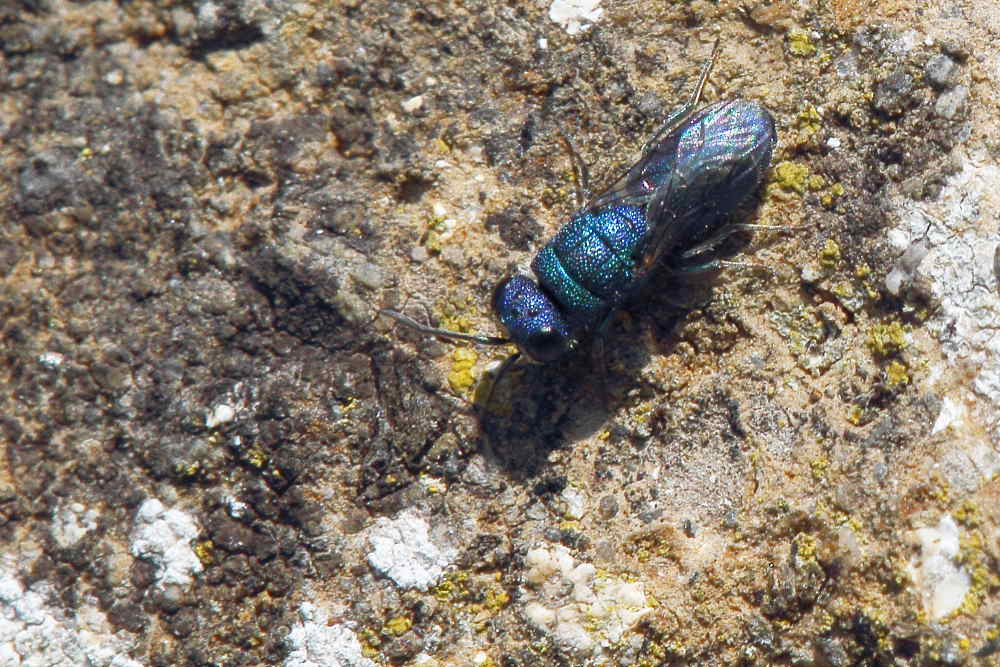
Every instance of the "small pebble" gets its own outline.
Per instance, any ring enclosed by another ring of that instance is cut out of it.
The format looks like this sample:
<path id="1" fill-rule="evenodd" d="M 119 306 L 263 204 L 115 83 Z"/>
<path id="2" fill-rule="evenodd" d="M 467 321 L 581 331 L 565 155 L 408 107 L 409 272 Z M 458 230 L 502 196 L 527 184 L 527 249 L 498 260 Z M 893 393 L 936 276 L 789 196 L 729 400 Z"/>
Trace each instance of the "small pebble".
<path id="1" fill-rule="evenodd" d="M 966 86 L 960 85 L 952 89 L 941 94 L 938 99 L 935 105 L 935 114 L 946 119 L 952 119 L 963 107 L 968 97 L 969 90 Z"/>
<path id="2" fill-rule="evenodd" d="M 935 88 L 942 89 L 949 87 L 953 84 L 956 71 L 956 64 L 954 60 L 948 56 L 943 54 L 938 54 L 930 59 L 925 67 L 925 75 L 928 82 Z"/>

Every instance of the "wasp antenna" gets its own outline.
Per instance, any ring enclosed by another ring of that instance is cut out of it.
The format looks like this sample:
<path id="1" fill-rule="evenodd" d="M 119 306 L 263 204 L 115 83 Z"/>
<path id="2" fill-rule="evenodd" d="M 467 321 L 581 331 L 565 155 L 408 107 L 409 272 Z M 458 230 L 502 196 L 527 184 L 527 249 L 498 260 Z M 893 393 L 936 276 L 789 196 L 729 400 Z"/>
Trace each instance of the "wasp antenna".
<path id="1" fill-rule="evenodd" d="M 401 313 L 392 310 L 381 308 L 378 312 L 389 317 L 406 326 L 419 332 L 452 340 L 457 340 L 492 346 L 508 344 L 510 342 L 507 338 L 469 334 L 426 326 Z"/>

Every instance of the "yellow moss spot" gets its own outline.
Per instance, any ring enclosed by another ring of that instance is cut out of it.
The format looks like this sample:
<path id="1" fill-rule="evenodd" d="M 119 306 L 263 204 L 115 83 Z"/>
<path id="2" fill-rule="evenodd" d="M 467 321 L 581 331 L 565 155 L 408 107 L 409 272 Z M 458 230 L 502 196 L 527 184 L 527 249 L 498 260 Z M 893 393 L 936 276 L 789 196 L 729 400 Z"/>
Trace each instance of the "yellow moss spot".
<path id="1" fill-rule="evenodd" d="M 830 463 L 829 459 L 825 456 L 820 456 L 810 462 L 811 473 L 814 481 L 821 481 L 824 477 L 826 472 L 829 467 Z"/>
<path id="2" fill-rule="evenodd" d="M 872 272 L 870 268 L 867 263 L 863 263 L 857 267 L 855 271 L 855 277 L 862 280 L 868 278 Z"/>
<path id="3" fill-rule="evenodd" d="M 801 30 L 791 30 L 788 35 L 788 49 L 791 54 L 801 57 L 806 57 L 814 55 L 817 51 L 817 47 L 808 33 Z"/>
<path id="4" fill-rule="evenodd" d="M 784 161 L 775 166 L 774 172 L 776 183 L 783 189 L 801 194 L 805 192 L 807 180 L 809 176 L 809 168 L 802 164 L 790 161 Z"/>
<path id="5" fill-rule="evenodd" d="M 401 615 L 391 619 L 385 623 L 384 630 L 397 637 L 403 635 L 411 629 L 413 623 L 411 618 L 405 615 Z"/>
<path id="6" fill-rule="evenodd" d="M 442 153 L 449 153 L 451 150 L 451 146 L 442 139 L 444 138 L 438 137 L 436 141 L 436 146 L 438 151 Z"/>
<path id="7" fill-rule="evenodd" d="M 473 349 L 469 348 L 458 347 L 453 349 L 451 354 L 452 360 L 452 366 L 447 378 L 450 386 L 454 392 L 461 394 L 465 394 L 471 389 L 475 382 L 472 371 L 478 358 L 477 354 Z"/>
<path id="8" fill-rule="evenodd" d="M 883 358 L 893 355 L 906 348 L 907 344 L 905 328 L 897 321 L 886 324 L 876 324 L 869 331 L 869 335 L 866 342 L 869 348 L 876 357 Z"/>
<path id="9" fill-rule="evenodd" d="M 838 244 L 832 239 L 828 239 L 819 254 L 820 261 L 823 266 L 831 269 L 835 267 L 842 257 L 841 250 Z"/>
<path id="10" fill-rule="evenodd" d="M 193 547 L 193 551 L 203 566 L 207 567 L 213 565 L 215 562 L 214 551 L 214 544 L 212 540 L 204 540 L 196 543 Z"/>

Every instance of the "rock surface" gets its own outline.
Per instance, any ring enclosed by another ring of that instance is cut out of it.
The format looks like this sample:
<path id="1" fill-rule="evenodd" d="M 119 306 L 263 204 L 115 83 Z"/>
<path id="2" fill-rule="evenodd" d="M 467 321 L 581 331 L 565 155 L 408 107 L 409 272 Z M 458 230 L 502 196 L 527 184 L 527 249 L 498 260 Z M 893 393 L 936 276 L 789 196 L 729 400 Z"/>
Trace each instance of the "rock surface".
<path id="1" fill-rule="evenodd" d="M 969 664 L 997 658 L 1000 609 L 1000 277 L 996 271 L 1000 201 L 1000 16 L 994 2 L 582 3 L 200 0 L 11 0 L 0 5 L 0 505 L 0 664 L 174 665 Z M 517 368 L 489 395 L 488 372 L 509 350 L 451 346 L 377 316 L 377 307 L 392 307 L 441 327 L 497 334 L 488 306 L 493 286 L 543 244 L 575 210 L 573 168 L 561 132 L 603 185 L 627 167 L 667 114 L 687 98 L 717 36 L 723 45 L 704 97 L 756 99 L 774 112 L 780 136 L 772 174 L 739 220 L 807 228 L 733 236 L 719 250 L 746 265 L 711 276 L 668 277 L 612 322 L 606 344 L 608 397 L 587 353 L 555 365 Z"/>

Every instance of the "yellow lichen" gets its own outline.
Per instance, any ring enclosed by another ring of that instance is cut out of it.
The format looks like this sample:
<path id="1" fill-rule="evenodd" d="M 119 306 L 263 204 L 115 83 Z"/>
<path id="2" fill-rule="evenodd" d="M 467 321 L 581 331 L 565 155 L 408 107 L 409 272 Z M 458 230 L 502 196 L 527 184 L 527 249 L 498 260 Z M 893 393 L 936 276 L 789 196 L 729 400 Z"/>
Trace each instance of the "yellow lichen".
<path id="1" fill-rule="evenodd" d="M 905 328 L 897 321 L 886 324 L 880 323 L 875 325 L 871 328 L 866 342 L 869 348 L 876 357 L 883 358 L 893 355 L 906 348 L 907 344 Z"/>
<path id="2" fill-rule="evenodd" d="M 252 466 L 259 469 L 263 468 L 266 464 L 268 459 L 265 451 L 258 446 L 254 446 L 246 452 L 246 461 Z"/>
<path id="3" fill-rule="evenodd" d="M 207 567 L 213 565 L 215 562 L 214 551 L 214 544 L 212 540 L 204 540 L 196 543 L 193 547 L 193 551 L 203 566 Z"/>
<path id="4" fill-rule="evenodd" d="M 863 421 L 863 417 L 864 413 L 863 408 L 857 405 L 851 406 L 851 408 L 847 418 L 849 422 L 856 426 L 860 426 Z"/>
<path id="5" fill-rule="evenodd" d="M 811 105 L 798 114 L 795 120 L 795 126 L 807 135 L 813 135 L 818 133 L 822 127 L 822 118 L 815 106 Z"/>
<path id="6" fill-rule="evenodd" d="M 961 525 L 967 528 L 978 528 L 982 522 L 982 518 L 979 510 L 974 501 L 970 499 L 966 499 L 960 507 L 955 510 L 952 514 L 955 520 Z"/>
<path id="7" fill-rule="evenodd" d="M 490 589 L 486 591 L 485 599 L 483 603 L 483 608 L 493 613 L 497 613 L 507 606 L 510 602 L 510 596 L 504 589 Z"/>
<path id="8" fill-rule="evenodd" d="M 774 169 L 775 182 L 783 189 L 801 194 L 805 192 L 809 175 L 808 167 L 799 163 L 788 161 L 784 161 L 776 165 Z"/>
<path id="9" fill-rule="evenodd" d="M 833 183 L 830 187 L 821 197 L 821 204 L 826 207 L 831 207 L 836 200 L 842 196 L 843 196 L 846 190 L 841 183 Z"/>
<path id="10" fill-rule="evenodd" d="M 393 618 L 385 623 L 384 630 L 388 633 L 398 637 L 404 634 L 410 630 L 413 624 L 412 620 L 409 616 L 401 615 Z"/>
<path id="11" fill-rule="evenodd" d="M 472 371 L 478 358 L 477 354 L 472 348 L 458 347 L 453 349 L 451 354 L 452 365 L 447 377 L 450 387 L 455 393 L 464 394 L 468 392 L 476 382 Z"/>
<path id="12" fill-rule="evenodd" d="M 810 462 L 810 466 L 813 479 L 818 482 L 823 479 L 830 464 L 829 459 L 825 456 L 820 456 Z"/>
<path id="13" fill-rule="evenodd" d="M 806 57 L 814 55 L 817 51 L 817 47 L 808 33 L 802 30 L 791 30 L 788 35 L 788 49 L 791 54 L 801 57 Z"/>
<path id="14" fill-rule="evenodd" d="M 841 250 L 838 244 L 832 239 L 828 239 L 825 244 L 819 255 L 819 260 L 824 267 L 833 269 L 841 259 Z"/>
<path id="15" fill-rule="evenodd" d="M 886 375 L 887 381 L 890 387 L 897 388 L 905 386 L 910 382 L 910 378 L 907 366 L 898 360 L 893 360 L 886 369 Z"/>
<path id="16" fill-rule="evenodd" d="M 812 561 L 816 559 L 817 549 L 817 538 L 813 535 L 806 533 L 798 533 L 794 539 L 796 546 L 796 551 L 798 558 L 802 561 Z"/>

